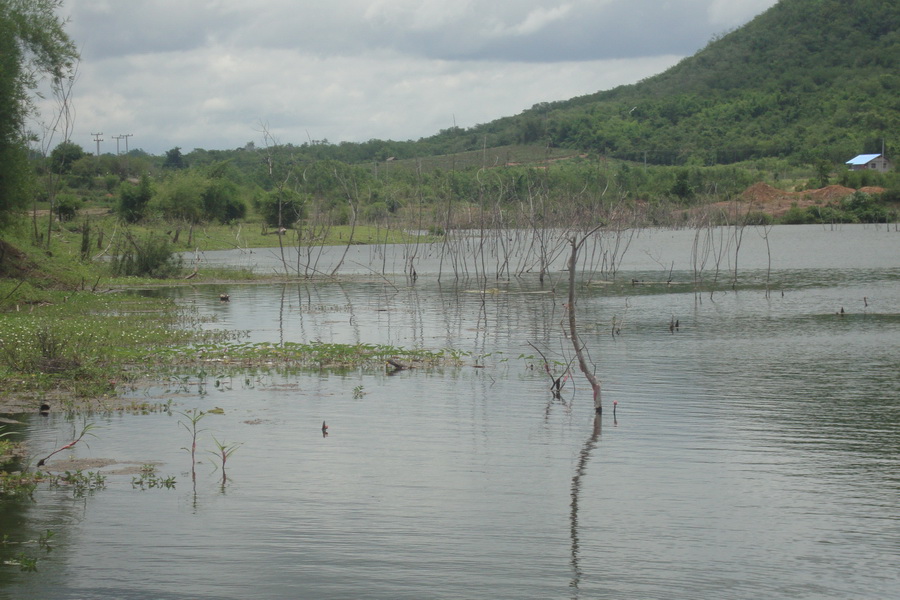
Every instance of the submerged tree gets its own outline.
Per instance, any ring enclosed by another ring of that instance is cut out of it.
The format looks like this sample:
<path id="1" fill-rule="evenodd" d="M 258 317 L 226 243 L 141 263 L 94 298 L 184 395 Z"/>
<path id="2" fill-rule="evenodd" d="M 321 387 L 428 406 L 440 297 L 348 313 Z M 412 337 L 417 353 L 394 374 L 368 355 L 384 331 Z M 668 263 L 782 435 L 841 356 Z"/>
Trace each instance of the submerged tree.
<path id="1" fill-rule="evenodd" d="M 580 369 L 591 385 L 596 413 L 602 413 L 601 394 L 601 385 L 599 380 L 590 368 L 585 357 L 584 346 L 581 342 L 577 331 L 576 310 L 576 273 L 579 251 L 586 241 L 601 227 L 597 226 L 580 238 L 573 234 L 569 239 L 571 252 L 568 263 L 569 275 L 568 314 L 569 333 Z"/>

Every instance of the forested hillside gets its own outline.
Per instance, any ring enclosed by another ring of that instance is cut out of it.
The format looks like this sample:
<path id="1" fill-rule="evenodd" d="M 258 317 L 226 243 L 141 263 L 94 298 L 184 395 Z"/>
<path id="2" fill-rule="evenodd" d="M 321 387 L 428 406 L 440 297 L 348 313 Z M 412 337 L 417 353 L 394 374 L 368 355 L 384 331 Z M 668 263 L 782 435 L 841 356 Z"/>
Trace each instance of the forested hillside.
<path id="1" fill-rule="evenodd" d="M 460 142 L 502 144 L 514 140 L 587 150 L 614 157 L 663 164 L 721 164 L 762 157 L 788 157 L 805 162 L 821 158 L 840 163 L 860 152 L 880 152 L 883 139 L 890 155 L 897 146 L 900 117 L 900 3 L 890 0 L 783 0 L 745 26 L 709 43 L 704 49 L 665 72 L 636 84 L 562 102 L 538 105 L 520 115 L 486 124 L 467 132 L 478 140 L 456 139 Z"/>

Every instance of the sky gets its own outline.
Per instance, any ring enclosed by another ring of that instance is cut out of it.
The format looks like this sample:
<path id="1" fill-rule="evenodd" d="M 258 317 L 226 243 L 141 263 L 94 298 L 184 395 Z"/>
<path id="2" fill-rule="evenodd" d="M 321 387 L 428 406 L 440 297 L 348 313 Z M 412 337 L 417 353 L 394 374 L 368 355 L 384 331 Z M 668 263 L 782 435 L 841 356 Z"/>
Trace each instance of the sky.
<path id="1" fill-rule="evenodd" d="M 466 128 L 522 112 L 537 103 L 562 100 L 638 81 L 663 71 L 706 45 L 713 37 L 737 28 L 776 3 L 772 0 L 382 0 L 65 0 L 60 12 L 82 56 L 71 99 L 74 110 L 72 141 L 95 153 L 95 134 L 102 133 L 101 154 L 139 148 L 157 156 L 172 148 L 229 149 L 264 142 L 264 130 L 278 143 L 365 141 L 372 139 L 415 140 L 454 126 Z M 44 123 L 54 111 L 49 99 L 41 105 Z"/>

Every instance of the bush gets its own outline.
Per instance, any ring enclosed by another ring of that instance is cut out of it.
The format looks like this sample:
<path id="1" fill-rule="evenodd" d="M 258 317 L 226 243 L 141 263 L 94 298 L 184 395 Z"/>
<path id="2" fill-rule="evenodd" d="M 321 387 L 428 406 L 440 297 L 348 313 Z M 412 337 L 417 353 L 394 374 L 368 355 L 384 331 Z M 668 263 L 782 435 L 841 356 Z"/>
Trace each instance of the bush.
<path id="1" fill-rule="evenodd" d="M 364 219 L 369 222 L 374 222 L 381 221 L 388 217 L 390 213 L 388 205 L 384 202 L 378 201 L 364 207 L 363 212 Z"/>
<path id="2" fill-rule="evenodd" d="M 148 235 L 140 241 L 130 234 L 126 234 L 124 242 L 113 256 L 111 266 L 112 273 L 119 276 L 144 276 L 158 278 L 166 278 L 176 275 L 183 267 L 183 261 L 181 257 L 176 255 L 167 237 Z"/>
<path id="3" fill-rule="evenodd" d="M 82 205 L 82 201 L 77 196 L 70 194 L 60 194 L 57 198 L 57 212 L 60 221 L 64 222 L 74 219 Z"/>
<path id="4" fill-rule="evenodd" d="M 286 227 L 291 227 L 297 222 L 306 218 L 306 196 L 292 190 L 274 190 L 260 195 L 253 199 L 255 207 L 267 225 L 275 227 L 281 226 Z M 279 224 L 279 200 L 281 204 Z"/>
<path id="5" fill-rule="evenodd" d="M 852 215 L 858 222 L 869 223 L 886 223 L 889 219 L 889 213 L 886 207 L 878 203 L 871 195 L 858 191 L 853 194 L 842 201 L 840 205 L 841 209 Z"/>
<path id="6" fill-rule="evenodd" d="M 770 214 L 760 211 L 751 211 L 746 214 L 743 220 L 744 224 L 750 226 L 750 225 L 761 226 L 769 225 L 773 224 L 775 219 Z"/>
<path id="7" fill-rule="evenodd" d="M 203 214 L 206 219 L 210 220 L 215 219 L 224 224 L 246 217 L 246 206 L 243 201 L 238 198 L 236 186 L 230 182 L 222 180 L 212 180 L 202 194 Z"/>
<path id="8" fill-rule="evenodd" d="M 137 186 L 130 183 L 126 182 L 121 185 L 119 191 L 118 213 L 121 218 L 129 223 L 134 223 L 141 220 L 145 215 L 148 204 L 153 195 L 149 177 L 144 175 Z"/>

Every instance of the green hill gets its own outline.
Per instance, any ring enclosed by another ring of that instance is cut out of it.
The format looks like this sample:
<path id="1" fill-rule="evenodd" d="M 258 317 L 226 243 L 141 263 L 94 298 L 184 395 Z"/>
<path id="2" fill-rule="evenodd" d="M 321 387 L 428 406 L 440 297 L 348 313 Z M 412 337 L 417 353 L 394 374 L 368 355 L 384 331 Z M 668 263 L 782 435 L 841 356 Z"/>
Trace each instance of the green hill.
<path id="1" fill-rule="evenodd" d="M 890 155 L 897 143 L 896 134 L 900 127 L 900 4 L 894 0 L 783 0 L 746 25 L 709 43 L 704 49 L 665 72 L 638 83 L 565 101 L 537 105 L 517 116 L 504 118 L 466 130 L 447 130 L 418 144 L 454 152 L 515 143 L 530 143 L 594 152 L 618 158 L 661 164 L 723 164 L 763 157 L 787 157 L 807 162 L 820 158 L 840 163 L 861 152 L 879 152 L 884 139 Z"/>

